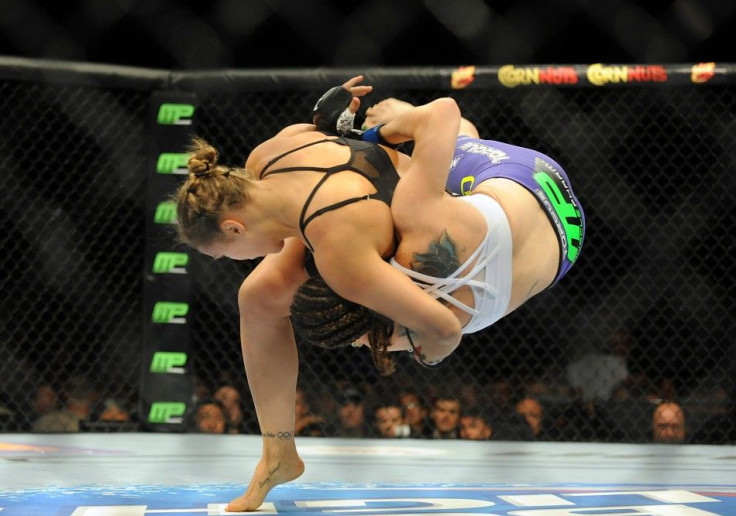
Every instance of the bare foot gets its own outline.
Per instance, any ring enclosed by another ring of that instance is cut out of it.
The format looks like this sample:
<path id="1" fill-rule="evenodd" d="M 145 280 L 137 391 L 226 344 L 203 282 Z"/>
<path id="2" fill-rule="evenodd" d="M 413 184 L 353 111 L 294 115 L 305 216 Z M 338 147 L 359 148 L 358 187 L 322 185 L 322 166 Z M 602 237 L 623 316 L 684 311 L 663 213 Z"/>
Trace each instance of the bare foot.
<path id="1" fill-rule="evenodd" d="M 282 458 L 277 461 L 272 461 L 268 464 L 262 459 L 257 466 L 253 476 L 245 494 L 231 501 L 225 509 L 229 512 L 245 512 L 254 511 L 260 507 L 269 491 L 276 486 L 293 480 L 301 476 L 305 468 L 302 460 L 296 454 L 289 458 Z"/>

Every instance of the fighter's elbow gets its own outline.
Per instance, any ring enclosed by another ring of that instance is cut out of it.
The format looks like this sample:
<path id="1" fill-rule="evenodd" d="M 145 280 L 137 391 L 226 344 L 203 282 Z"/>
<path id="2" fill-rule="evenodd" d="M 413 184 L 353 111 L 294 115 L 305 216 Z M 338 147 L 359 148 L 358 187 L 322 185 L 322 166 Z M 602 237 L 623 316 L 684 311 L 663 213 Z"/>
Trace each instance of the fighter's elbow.
<path id="1" fill-rule="evenodd" d="M 455 349 L 459 343 L 462 337 L 462 328 L 458 319 L 454 315 L 436 323 L 431 330 L 431 335 L 428 335 L 429 339 L 435 342 L 443 348 L 449 350 L 448 353 Z"/>

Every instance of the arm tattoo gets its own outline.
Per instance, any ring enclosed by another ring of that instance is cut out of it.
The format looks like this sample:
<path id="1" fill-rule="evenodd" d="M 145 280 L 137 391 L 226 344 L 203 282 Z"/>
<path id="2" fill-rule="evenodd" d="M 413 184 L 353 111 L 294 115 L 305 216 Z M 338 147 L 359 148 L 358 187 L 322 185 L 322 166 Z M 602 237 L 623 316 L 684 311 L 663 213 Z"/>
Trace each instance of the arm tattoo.
<path id="1" fill-rule="evenodd" d="M 267 485 L 273 484 L 272 483 L 272 477 L 280 468 L 280 461 L 273 469 L 269 470 L 268 476 L 263 480 L 259 483 L 259 487 L 262 488 Z"/>
<path id="2" fill-rule="evenodd" d="M 269 431 L 265 431 L 267 432 L 262 433 L 262 437 L 267 438 L 276 438 L 280 440 L 284 440 L 287 441 L 292 439 L 294 435 L 294 431 L 280 431 L 275 434 Z"/>
<path id="3" fill-rule="evenodd" d="M 429 244 L 427 252 L 423 253 L 414 253 L 414 261 L 411 265 L 411 269 L 426 275 L 445 278 L 449 276 L 458 269 L 460 265 L 456 251 L 455 244 L 445 229 L 440 237 Z"/>

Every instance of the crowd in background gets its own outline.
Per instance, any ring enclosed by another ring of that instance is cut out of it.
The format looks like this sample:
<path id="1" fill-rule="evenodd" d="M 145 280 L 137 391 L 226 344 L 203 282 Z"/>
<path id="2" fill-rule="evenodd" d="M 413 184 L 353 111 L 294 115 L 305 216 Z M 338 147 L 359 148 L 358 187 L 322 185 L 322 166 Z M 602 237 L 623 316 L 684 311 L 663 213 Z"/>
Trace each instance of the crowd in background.
<path id="1" fill-rule="evenodd" d="M 666 380 L 653 384 L 629 373 L 610 355 L 588 356 L 570 364 L 566 372 L 567 381 L 557 385 L 538 381 L 519 384 L 507 379 L 497 379 L 484 386 L 470 382 L 453 388 L 448 385 L 407 387 L 391 392 L 370 382 L 336 381 L 319 392 L 303 384 L 296 390 L 296 436 L 309 437 L 572 441 L 736 444 L 736 420 L 731 393 L 718 384 L 704 382 L 702 389 L 685 398 L 678 397 L 673 382 Z M 142 429 L 134 399 L 105 398 L 84 376 L 73 376 L 60 390 L 50 383 L 41 383 L 29 389 L 29 399 L 24 407 L 0 411 L 3 431 L 39 432 L 136 431 Z M 238 385 L 225 375 L 222 384 L 211 387 L 200 378 L 195 382 L 194 402 L 185 419 L 188 431 L 217 434 L 254 434 L 260 432 L 246 386 Z M 587 374 L 592 368 L 597 374 Z"/>
<path id="2" fill-rule="evenodd" d="M 392 383 L 346 378 L 331 381 L 322 377 L 312 382 L 302 376 L 295 397 L 295 435 L 305 437 L 380 438 L 633 442 L 713 444 L 736 443 L 736 416 L 733 379 L 711 373 L 686 389 L 666 373 L 653 377 L 644 373 L 631 356 L 637 345 L 626 330 L 615 331 L 601 351 L 581 355 L 565 365 L 550 364 L 543 374 L 531 379 L 497 377 L 488 381 L 477 378 L 441 374 L 429 378 L 418 373 L 413 362 L 397 372 Z M 0 393 L 0 431 L 18 432 L 143 431 L 134 386 L 116 391 L 119 395 L 112 397 L 88 375 L 70 375 L 61 386 L 46 380 L 21 386 L 25 395 L 12 400 Z M 194 375 L 192 404 L 184 419 L 187 431 L 217 434 L 258 434 L 259 430 L 253 405 L 242 373 L 208 370 L 209 375 Z"/>

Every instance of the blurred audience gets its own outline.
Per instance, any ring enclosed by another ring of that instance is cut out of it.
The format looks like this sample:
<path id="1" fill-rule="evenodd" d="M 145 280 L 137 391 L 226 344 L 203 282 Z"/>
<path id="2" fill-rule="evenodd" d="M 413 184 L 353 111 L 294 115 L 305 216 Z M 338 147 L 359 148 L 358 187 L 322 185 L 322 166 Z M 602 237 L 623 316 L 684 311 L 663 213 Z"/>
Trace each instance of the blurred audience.
<path id="1" fill-rule="evenodd" d="M 374 417 L 375 431 L 377 436 L 383 438 L 403 438 L 410 437 L 410 427 L 406 424 L 400 406 L 389 404 L 385 404 L 375 408 Z"/>
<path id="2" fill-rule="evenodd" d="M 355 378 L 340 378 L 331 386 L 317 382 L 318 392 L 298 387 L 295 399 L 295 435 L 312 436 L 488 440 L 531 440 L 589 442 L 634 442 L 712 444 L 736 444 L 736 410 L 734 380 L 720 370 L 705 371 L 689 384 L 666 368 L 647 368 L 652 380 L 629 368 L 628 359 L 635 344 L 626 331 L 621 330 L 612 335 L 606 351 L 593 359 L 574 362 L 571 367 L 521 371 L 517 377 L 497 377 L 489 383 L 424 381 L 408 376 L 397 381 L 382 383 L 357 383 Z M 126 396 L 120 396 L 120 385 L 113 395 L 103 388 L 104 396 L 85 375 L 74 375 L 57 392 L 52 382 L 24 383 L 22 397 L 6 400 L 0 413 L 0 431 L 69 432 L 138 431 L 138 416 L 135 411 L 135 386 L 129 386 Z M 248 413 L 241 394 L 248 388 L 238 389 L 223 376 L 219 388 L 210 390 L 201 378 L 197 382 L 196 408 L 189 412 L 187 420 L 189 431 L 204 433 L 258 433 L 256 414 Z M 576 383 L 569 391 L 560 381 L 560 372 L 565 370 Z M 428 407 L 419 393 L 424 393 L 435 401 Z M 557 379 L 547 380 L 556 370 Z M 594 364 L 605 364 L 597 370 Z"/>
<path id="3" fill-rule="evenodd" d="M 338 395 L 338 416 L 337 427 L 332 435 L 335 437 L 344 437 L 348 438 L 365 437 L 372 437 L 372 432 L 370 426 L 366 420 L 366 410 L 363 393 L 354 387 L 347 387 Z"/>
<path id="4" fill-rule="evenodd" d="M 405 420 L 410 430 L 410 437 L 415 438 L 425 438 L 430 436 L 431 430 L 428 418 L 428 410 L 418 393 L 412 390 L 406 390 L 399 395 L 399 404 L 403 411 Z"/>
<path id="5" fill-rule="evenodd" d="M 544 418 L 544 411 L 542 405 L 537 399 L 529 397 L 525 397 L 517 403 L 515 409 L 518 414 L 523 417 L 531 430 L 535 440 L 546 440 L 548 437 L 543 426 Z"/>
<path id="6" fill-rule="evenodd" d="M 665 402 L 658 405 L 653 412 L 652 423 L 652 441 L 656 443 L 666 443 L 670 444 L 677 443 L 684 443 L 686 440 L 686 427 L 685 414 L 682 408 L 678 403 L 672 402 Z"/>
<path id="7" fill-rule="evenodd" d="M 15 430 L 27 432 L 32 430 L 32 424 L 45 414 L 59 409 L 59 396 L 57 391 L 51 383 L 47 382 L 43 382 L 35 386 L 27 384 L 24 389 L 31 392 L 30 399 L 26 397 L 15 405 L 18 409 L 12 414 L 13 424 L 11 428 L 9 424 L 8 430 Z"/>
<path id="8" fill-rule="evenodd" d="M 636 345 L 636 343 L 627 330 L 622 328 L 615 331 L 607 343 L 606 347 L 599 352 L 591 353 L 582 356 L 568 365 L 567 370 L 568 382 L 584 402 L 593 401 L 603 401 L 611 399 L 614 393 L 618 387 L 630 381 L 629 358 Z"/>
<path id="9" fill-rule="evenodd" d="M 461 412 L 461 405 L 459 400 L 453 396 L 444 394 L 437 397 L 432 405 L 430 413 L 431 429 L 431 438 L 436 439 L 455 439 L 459 438 L 459 423 Z"/>
<path id="10" fill-rule="evenodd" d="M 130 421 L 131 417 L 130 411 L 123 402 L 114 398 L 107 398 L 98 404 L 93 411 L 91 419 L 104 422 L 115 422 L 120 423 Z"/>
<path id="11" fill-rule="evenodd" d="M 461 439 L 476 440 L 488 440 L 492 438 L 493 434 L 493 430 L 490 425 L 487 417 L 480 408 L 474 406 L 464 411 L 460 418 L 459 436 Z"/>
<path id="12" fill-rule="evenodd" d="M 80 421 L 88 420 L 95 404 L 98 400 L 99 394 L 95 391 L 87 378 L 81 375 L 76 375 L 69 379 L 63 390 L 63 406 L 59 409 L 47 411 L 32 423 L 32 431 L 42 433 L 69 432 L 80 432 Z"/>
<path id="13" fill-rule="evenodd" d="M 221 385 L 214 393 L 212 398 L 221 403 L 225 409 L 228 425 L 228 433 L 234 434 L 249 433 L 244 416 L 242 400 L 240 393 L 236 388 L 231 385 Z"/>
<path id="14" fill-rule="evenodd" d="M 115 432 L 134 431 L 138 430 L 138 422 L 135 412 L 130 408 L 128 403 L 119 398 L 108 397 L 96 403 L 91 412 L 89 419 L 80 421 L 80 430 L 90 432 Z"/>
<path id="15" fill-rule="evenodd" d="M 227 417 L 227 411 L 224 405 L 213 398 L 207 398 L 199 400 L 193 409 L 190 426 L 190 430 L 195 433 L 220 434 L 229 433 L 229 425 Z"/>
<path id="16" fill-rule="evenodd" d="M 311 412 L 310 404 L 303 389 L 297 387 L 295 402 L 295 435 L 300 436 L 320 437 L 325 435 L 324 427 L 325 421 L 322 416 L 316 415 Z"/>

